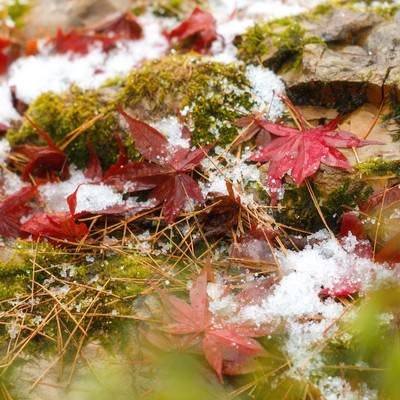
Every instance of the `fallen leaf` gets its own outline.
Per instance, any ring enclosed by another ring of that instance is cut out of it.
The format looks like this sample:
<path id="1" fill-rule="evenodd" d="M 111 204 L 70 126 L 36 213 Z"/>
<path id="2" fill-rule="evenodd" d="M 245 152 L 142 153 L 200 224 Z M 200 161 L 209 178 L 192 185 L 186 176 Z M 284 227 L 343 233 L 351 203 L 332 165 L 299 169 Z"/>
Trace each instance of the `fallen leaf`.
<path id="1" fill-rule="evenodd" d="M 305 179 L 315 174 L 322 163 L 337 168 L 352 169 L 346 158 L 336 147 L 343 148 L 359 147 L 371 144 L 377 144 L 377 142 L 363 140 L 350 133 L 336 130 L 341 118 L 336 118 L 325 125 L 310 128 L 300 113 L 289 100 L 285 99 L 286 103 L 295 115 L 300 126 L 301 130 L 265 120 L 257 122 L 267 131 L 276 136 L 268 145 L 259 150 L 249 158 L 250 161 L 261 162 L 269 161 L 268 178 L 268 185 L 273 205 L 277 203 L 278 194 L 282 186 L 282 180 L 287 173 L 297 185 L 301 185 Z"/>
<path id="2" fill-rule="evenodd" d="M 68 213 L 55 213 L 53 214 L 38 214 L 33 216 L 20 227 L 21 231 L 32 236 L 35 239 L 49 238 L 50 239 L 58 239 L 68 241 L 75 242 L 87 235 L 89 231 L 87 227 L 84 223 L 76 223 L 73 217 Z"/>
<path id="3" fill-rule="evenodd" d="M 167 37 L 172 43 L 175 40 L 181 43 L 189 39 L 190 43 L 189 48 L 199 53 L 204 54 L 209 50 L 212 44 L 218 37 L 216 30 L 216 22 L 213 16 L 208 12 L 196 7 L 190 16 L 175 28 L 167 33 Z"/>
<path id="4" fill-rule="evenodd" d="M 0 235 L 8 238 L 20 236 L 21 217 L 26 214 L 29 210 L 27 203 L 35 197 L 37 193 L 35 186 L 28 186 L 21 189 L 15 193 L 4 198 L 0 203 Z"/>

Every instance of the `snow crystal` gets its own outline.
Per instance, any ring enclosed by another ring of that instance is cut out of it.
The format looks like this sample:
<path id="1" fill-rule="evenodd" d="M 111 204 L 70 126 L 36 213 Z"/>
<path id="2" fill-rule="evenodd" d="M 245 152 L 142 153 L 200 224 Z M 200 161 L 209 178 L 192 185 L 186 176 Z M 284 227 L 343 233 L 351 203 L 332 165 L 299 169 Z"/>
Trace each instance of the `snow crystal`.
<path id="1" fill-rule="evenodd" d="M 282 101 L 279 96 L 285 94 L 285 86 L 279 77 L 270 70 L 261 66 L 248 66 L 246 70 L 246 75 L 252 87 L 253 96 L 256 104 L 255 107 L 255 112 L 265 109 L 268 119 L 275 120 L 283 114 L 284 106 Z"/>
<path id="2" fill-rule="evenodd" d="M 94 46 L 87 55 L 59 54 L 49 55 L 44 51 L 38 55 L 21 58 L 11 65 L 9 73 L 9 86 L 15 86 L 18 98 L 27 103 L 31 102 L 40 94 L 50 90 L 59 93 L 67 90 L 71 84 L 75 84 L 85 89 L 96 88 L 109 79 L 126 74 L 134 67 L 146 59 L 153 59 L 159 57 L 167 51 L 168 43 L 162 32 L 162 27 L 159 21 L 150 15 L 139 17 L 139 23 L 143 26 L 144 32 L 143 38 L 138 40 L 124 41 L 118 42 L 116 48 L 107 53 L 103 52 L 99 46 Z"/>
<path id="3" fill-rule="evenodd" d="M 15 109 L 12 102 L 11 92 L 9 86 L 5 83 L 0 83 L 0 123 L 1 123 L 7 126 L 10 122 L 19 118 L 19 114 Z"/>

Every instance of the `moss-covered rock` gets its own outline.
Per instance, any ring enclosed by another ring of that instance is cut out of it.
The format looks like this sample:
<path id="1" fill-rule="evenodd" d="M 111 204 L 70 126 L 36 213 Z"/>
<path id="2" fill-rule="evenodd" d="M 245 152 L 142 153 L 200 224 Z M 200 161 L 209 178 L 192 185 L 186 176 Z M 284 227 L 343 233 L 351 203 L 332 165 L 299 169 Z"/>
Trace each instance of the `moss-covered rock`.
<path id="1" fill-rule="evenodd" d="M 294 18 L 285 18 L 265 23 L 260 23 L 250 27 L 242 37 L 238 41 L 237 45 L 239 58 L 247 63 L 260 64 L 277 71 L 286 64 L 291 67 L 296 67 L 300 65 L 304 48 L 307 44 L 314 43 L 325 43 L 320 37 L 307 34 L 301 23 Z"/>
<path id="2" fill-rule="evenodd" d="M 199 145 L 216 141 L 223 146 L 230 142 L 236 135 L 238 130 L 232 123 L 244 113 L 251 111 L 253 103 L 249 85 L 244 73 L 244 68 L 236 65 L 203 60 L 193 54 L 188 55 L 172 55 L 156 61 L 146 63 L 138 70 L 131 73 L 125 81 L 124 85 L 113 102 L 117 105 L 129 108 L 132 113 L 141 119 L 150 120 L 156 120 L 181 111 L 192 131 L 192 137 L 194 145 Z"/>
<path id="3" fill-rule="evenodd" d="M 145 63 L 140 69 L 132 71 L 125 79 L 120 78 L 109 82 L 97 91 L 85 90 L 73 87 L 61 96 L 51 92 L 40 95 L 30 106 L 26 113 L 59 144 L 64 143 L 71 132 L 100 114 L 105 115 L 83 132 L 67 146 L 66 153 L 70 161 L 80 167 L 85 166 L 88 160 L 87 144 L 91 142 L 95 147 L 103 166 L 108 167 L 117 157 L 118 149 L 115 139 L 115 132 L 122 134 L 131 160 L 138 157 L 132 138 L 128 131 L 120 126 L 116 108 L 121 107 L 127 108 L 131 114 L 146 121 L 156 121 L 161 118 L 176 114 L 180 110 L 192 131 L 193 144 L 200 145 L 217 141 L 222 147 L 231 141 L 239 131 L 233 122 L 252 109 L 253 103 L 251 91 L 244 72 L 244 67 L 203 60 L 194 55 L 171 55 L 155 61 Z M 11 129 L 8 133 L 8 139 L 13 146 L 23 143 L 44 143 L 33 127 L 26 121 L 18 128 Z"/>
<path id="4" fill-rule="evenodd" d="M 107 103 L 101 91 L 88 91 L 73 86 L 68 92 L 60 95 L 50 92 L 40 95 L 29 107 L 27 114 L 59 144 L 62 144 L 70 133 L 98 115 L 107 112 Z M 79 167 L 85 166 L 88 160 L 87 144 L 91 142 L 95 147 L 103 166 L 108 166 L 115 160 L 117 152 L 117 146 L 114 140 L 114 136 L 117 125 L 113 114 L 108 113 L 91 127 L 79 135 L 66 149 L 66 153 L 70 160 Z M 7 137 L 12 145 L 24 143 L 44 143 L 30 123 L 26 120 L 19 129 L 10 130 Z"/>

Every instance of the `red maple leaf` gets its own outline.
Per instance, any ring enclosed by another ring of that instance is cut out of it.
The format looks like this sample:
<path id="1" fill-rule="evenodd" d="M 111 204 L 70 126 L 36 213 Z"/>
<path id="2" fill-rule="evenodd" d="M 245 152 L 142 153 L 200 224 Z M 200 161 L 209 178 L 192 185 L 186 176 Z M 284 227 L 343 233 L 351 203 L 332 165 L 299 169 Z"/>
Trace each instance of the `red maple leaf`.
<path id="1" fill-rule="evenodd" d="M 232 144 L 234 148 L 245 142 L 250 140 L 254 137 L 256 137 L 256 145 L 259 147 L 267 145 L 271 140 L 271 136 L 267 129 L 263 125 L 265 121 L 260 114 L 253 114 L 241 118 L 235 121 L 235 125 L 241 128 L 244 128 L 237 138 L 236 138 Z"/>
<path id="2" fill-rule="evenodd" d="M 59 29 L 55 37 L 50 40 L 54 47 L 54 51 L 60 54 L 64 54 L 70 52 L 79 54 L 83 55 L 87 54 L 89 50 L 92 46 L 96 44 L 100 44 L 103 51 L 107 51 L 114 47 L 115 43 L 115 39 L 111 37 L 106 36 L 99 34 L 89 33 L 83 30 L 82 31 L 77 29 L 66 33 Z"/>
<path id="3" fill-rule="evenodd" d="M 178 42 L 182 42 L 188 40 L 190 41 L 190 49 L 202 54 L 206 53 L 217 38 L 216 26 L 216 22 L 213 16 L 208 12 L 196 7 L 190 16 L 178 26 L 166 34 L 168 39 L 171 41 L 177 40 Z"/>
<path id="4" fill-rule="evenodd" d="M 22 171 L 22 178 L 25 180 L 29 180 L 31 175 L 41 178 L 49 178 L 50 173 L 50 180 L 55 173 L 59 176 L 64 179 L 69 176 L 69 172 L 66 155 L 58 147 L 47 133 L 43 130 L 32 120 L 26 115 L 26 119 L 30 122 L 40 135 L 48 144 L 46 147 L 33 145 L 20 145 L 16 147 L 16 152 L 17 152 L 25 156 L 29 161 Z"/>
<path id="5" fill-rule="evenodd" d="M 302 184 L 305 179 L 313 175 L 319 168 L 321 163 L 334 167 L 345 169 L 352 168 L 346 157 L 335 148 L 348 148 L 359 147 L 371 144 L 381 144 L 378 142 L 368 141 L 360 139 L 351 133 L 337 130 L 340 118 L 336 118 L 325 125 L 309 128 L 306 122 L 300 113 L 289 100 L 285 99 L 286 103 L 296 114 L 301 130 L 264 120 L 257 122 L 266 130 L 277 137 L 250 157 L 249 161 L 264 162 L 269 161 L 268 180 L 268 186 L 271 193 L 272 203 L 276 205 L 278 192 L 281 188 L 283 176 L 289 175 L 297 185 Z"/>
<path id="6" fill-rule="evenodd" d="M 38 214 L 33 216 L 20 227 L 21 231 L 32 236 L 34 238 L 41 238 L 45 237 L 51 239 L 56 239 L 74 242 L 82 238 L 88 234 L 88 227 L 84 224 L 75 222 L 74 218 L 68 213 L 55 213 L 53 214 Z"/>
<path id="7" fill-rule="evenodd" d="M 141 38 L 143 30 L 136 18 L 130 11 L 122 13 L 107 20 L 98 24 L 92 29 L 95 33 L 111 37 L 117 40 L 127 39 L 132 40 Z"/>
<path id="8" fill-rule="evenodd" d="M 21 217 L 30 210 L 26 204 L 36 196 L 36 188 L 33 186 L 28 186 L 21 189 L 15 193 L 4 198 L 0 203 L 0 235 L 4 237 L 18 237 L 20 233 L 21 222 L 20 224 Z"/>
<path id="9" fill-rule="evenodd" d="M 96 44 L 100 44 L 103 51 L 108 51 L 114 47 L 118 41 L 126 39 L 134 40 L 139 39 L 142 35 L 142 29 L 135 17 L 132 13 L 126 12 L 103 22 L 91 28 L 74 29 L 65 34 L 60 28 L 55 37 L 49 40 L 53 44 L 55 52 L 63 54 L 71 52 L 83 55 L 87 54 L 91 47 Z"/>
<path id="10" fill-rule="evenodd" d="M 5 54 L 5 50 L 12 42 L 8 39 L 4 38 L 0 38 L 0 75 L 1 75 L 7 72 L 9 61 L 9 57 Z"/>
<path id="11" fill-rule="evenodd" d="M 201 275 L 194 281 L 190 290 L 190 304 L 189 304 L 175 296 L 162 293 L 161 298 L 169 321 L 165 329 L 167 333 L 173 335 L 178 343 L 181 339 L 184 345 L 189 347 L 196 346 L 201 348 L 207 361 L 217 374 L 221 382 L 223 373 L 235 372 L 239 373 L 249 360 L 264 353 L 264 348 L 253 338 L 267 335 L 271 331 L 245 325 L 233 325 L 221 320 L 216 320 L 210 312 L 207 291 L 207 271 L 203 271 Z"/>
<path id="12" fill-rule="evenodd" d="M 359 207 L 362 213 L 366 218 L 370 236 L 374 235 L 374 240 L 379 241 L 378 246 L 379 250 L 375 255 L 375 260 L 379 262 L 384 262 L 395 263 L 400 262 L 400 248 L 399 244 L 400 236 L 400 185 L 397 185 L 382 191 L 372 196 L 363 204 Z"/>
<path id="13" fill-rule="evenodd" d="M 173 222 L 182 210 L 187 199 L 192 199 L 200 203 L 204 201 L 199 185 L 190 174 L 203 159 L 209 150 L 210 146 L 194 150 L 183 148 L 179 146 L 172 146 L 162 134 L 146 123 L 132 117 L 120 109 L 121 114 L 127 121 L 137 149 L 147 161 L 141 162 L 129 162 L 125 163 L 117 162 L 117 168 L 113 168 L 112 173 L 106 173 L 104 182 L 123 186 L 125 190 L 134 191 L 152 189 L 149 195 L 149 199 L 154 199 L 157 204 L 162 204 L 164 218 L 169 223 Z"/>

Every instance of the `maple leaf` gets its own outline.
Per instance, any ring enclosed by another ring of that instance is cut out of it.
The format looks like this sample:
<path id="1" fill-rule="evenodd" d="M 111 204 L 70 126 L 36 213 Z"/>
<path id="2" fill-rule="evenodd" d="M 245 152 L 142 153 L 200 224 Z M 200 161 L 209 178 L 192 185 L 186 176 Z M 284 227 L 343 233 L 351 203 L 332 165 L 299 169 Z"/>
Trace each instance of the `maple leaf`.
<path id="1" fill-rule="evenodd" d="M 260 114 L 253 114 L 241 118 L 235 121 L 235 125 L 244 129 L 237 138 L 236 138 L 232 144 L 233 148 L 238 146 L 243 143 L 250 140 L 254 137 L 256 137 L 256 145 L 259 147 L 267 145 L 271 140 L 271 136 L 267 129 L 262 125 L 265 121 Z"/>
<path id="2" fill-rule="evenodd" d="M 325 125 L 310 128 L 300 113 L 289 100 L 285 99 L 286 103 L 296 115 L 300 124 L 301 130 L 264 120 L 257 122 L 266 130 L 277 137 L 250 157 L 249 161 L 262 162 L 269 161 L 268 180 L 268 186 L 271 194 L 272 204 L 276 204 L 279 191 L 282 185 L 282 180 L 287 173 L 297 185 L 302 184 L 305 179 L 313 175 L 319 168 L 321 163 L 334 167 L 345 169 L 352 169 L 346 157 L 337 148 L 348 148 L 359 147 L 372 144 L 380 144 L 379 142 L 362 140 L 351 133 L 337 130 L 340 118 L 336 118 Z"/>
<path id="3" fill-rule="evenodd" d="M 47 142 L 48 146 L 47 147 L 31 145 L 20 145 L 16 147 L 16 151 L 24 155 L 29 161 L 22 171 L 22 176 L 23 180 L 29 180 L 31 175 L 39 177 L 47 177 L 49 172 L 52 173 L 56 172 L 63 180 L 69 176 L 69 171 L 67 163 L 67 158 L 63 151 L 58 148 L 47 132 L 43 130 L 32 120 L 27 115 L 26 118 L 34 127 L 42 138 Z"/>
<path id="4" fill-rule="evenodd" d="M 84 171 L 84 176 L 88 179 L 94 181 L 101 181 L 103 177 L 103 170 L 95 149 L 93 145 L 94 144 L 89 143 L 88 145 L 88 149 L 89 155 L 90 156 L 88 165 Z"/>
<path id="5" fill-rule="evenodd" d="M 187 40 L 191 41 L 190 49 L 202 54 L 206 53 L 217 38 L 216 26 L 216 22 L 213 16 L 208 12 L 196 7 L 190 16 L 178 26 L 166 34 L 168 39 L 171 41 L 176 40 L 180 42 Z"/>
<path id="6" fill-rule="evenodd" d="M 28 186 L 21 189 L 15 193 L 4 198 L 0 203 L 0 234 L 1 236 L 10 238 L 19 236 L 21 223 L 20 222 L 21 217 L 29 210 L 27 203 L 35 197 L 37 192 L 35 186 Z"/>
<path id="7" fill-rule="evenodd" d="M 169 224 L 175 220 L 183 208 L 187 199 L 191 199 L 200 203 L 204 201 L 199 185 L 190 174 L 204 158 L 211 146 L 193 150 L 183 148 L 179 146 L 172 146 L 162 134 L 146 123 L 132 117 L 122 110 L 118 110 L 127 121 L 137 149 L 147 161 L 134 163 L 129 161 L 124 165 L 119 165 L 119 170 L 107 175 L 105 181 L 110 183 L 113 179 L 115 183 L 125 182 L 125 189 L 135 191 L 152 189 L 149 195 L 149 199 L 154 199 L 157 204 L 162 204 L 164 218 Z"/>
<path id="8" fill-rule="evenodd" d="M 92 28 L 95 33 L 103 35 L 114 38 L 115 40 L 119 40 L 126 39 L 131 40 L 138 39 L 142 37 L 143 30 L 136 18 L 130 11 L 122 13 L 107 20 L 98 24 L 98 25 Z"/>
<path id="9" fill-rule="evenodd" d="M 185 346 L 199 346 L 203 352 L 207 361 L 217 374 L 221 382 L 223 373 L 232 372 L 240 373 L 243 366 L 252 358 L 264 354 L 264 349 L 253 337 L 263 336 L 271 332 L 263 329 L 242 325 L 233 325 L 221 320 L 216 320 L 210 312 L 207 291 L 207 272 L 205 269 L 193 283 L 189 293 L 190 304 L 172 295 L 161 293 L 161 297 L 169 322 L 164 330 L 168 333 L 175 336 L 178 342 L 182 337 Z"/>
<path id="10" fill-rule="evenodd" d="M 68 213 L 61 213 L 47 214 L 38 214 L 33 216 L 20 227 L 21 231 L 32 236 L 34 238 L 41 238 L 45 237 L 51 239 L 59 239 L 74 242 L 82 238 L 87 235 L 89 231 L 86 225 L 82 223 L 76 223 L 73 217 Z"/>
<path id="11" fill-rule="evenodd" d="M 96 44 L 100 44 L 103 51 L 109 51 L 115 44 L 115 40 L 116 39 L 99 34 L 88 33 L 84 30 L 75 29 L 65 34 L 62 29 L 59 29 L 55 37 L 50 40 L 54 47 L 55 53 L 63 54 L 71 52 L 83 55 L 87 54 L 91 47 Z"/>
<path id="12" fill-rule="evenodd" d="M 363 222 L 363 226 L 368 235 L 376 242 L 378 250 L 375 256 L 375 260 L 379 262 L 386 262 L 393 263 L 400 262 L 400 248 L 399 244 L 400 236 L 400 185 L 397 185 L 377 193 L 369 198 L 359 207 L 364 217 Z"/>
<path id="13" fill-rule="evenodd" d="M 0 37 L 0 75 L 1 75 L 7 72 L 9 62 L 9 58 L 4 52 L 7 47 L 12 43 L 9 39 L 3 38 Z"/>
<path id="14" fill-rule="evenodd" d="M 126 12 L 103 22 L 93 27 L 78 29 L 74 29 L 69 32 L 65 33 L 60 29 L 57 32 L 56 36 L 50 40 L 54 47 L 55 52 L 63 54 L 71 52 L 83 55 L 87 54 L 91 47 L 96 44 L 100 44 L 103 51 L 108 51 L 114 47 L 119 40 L 130 40 L 139 39 L 142 35 L 142 28 L 132 13 Z"/>

